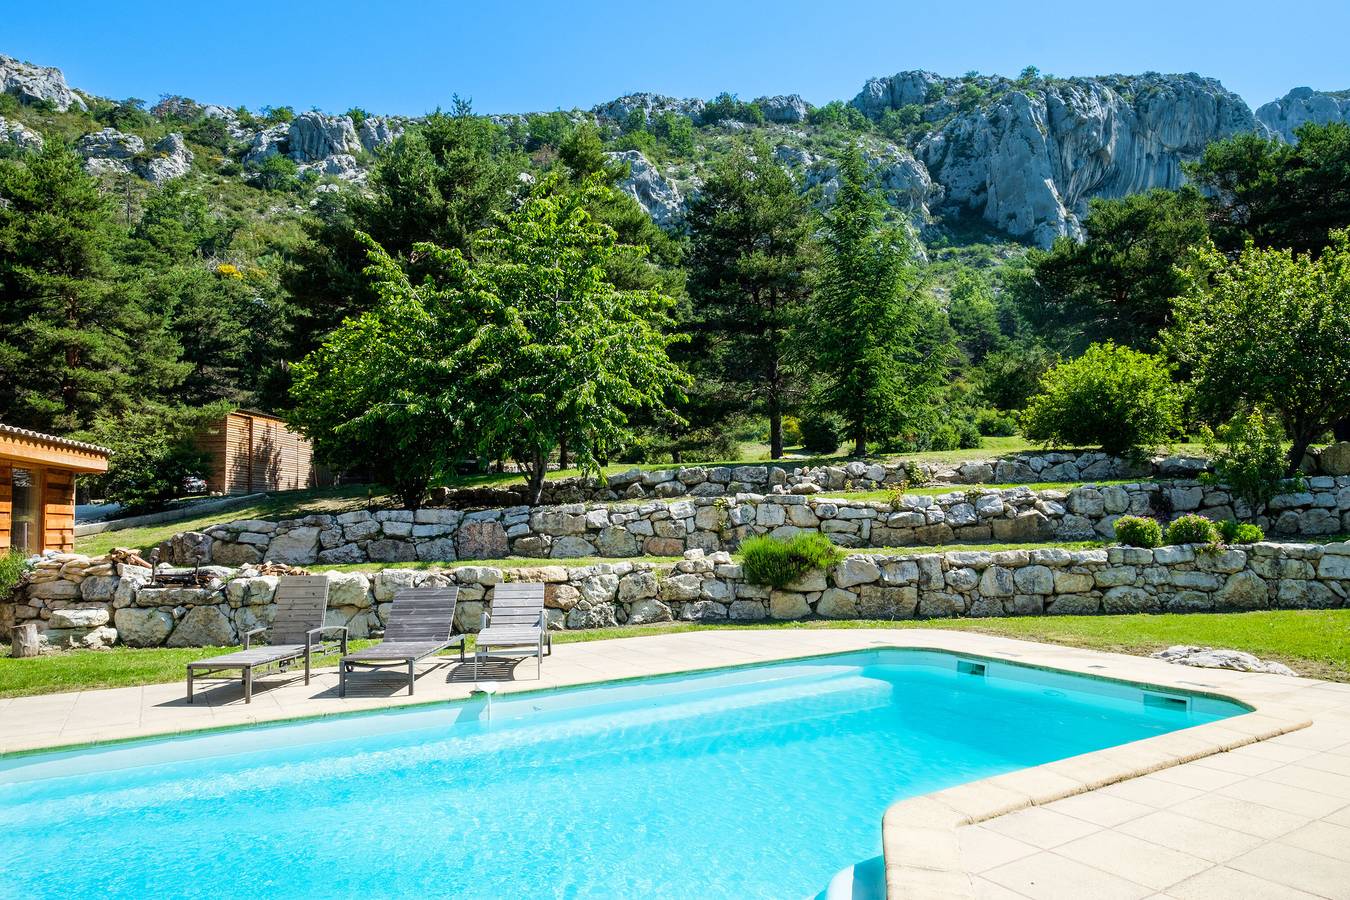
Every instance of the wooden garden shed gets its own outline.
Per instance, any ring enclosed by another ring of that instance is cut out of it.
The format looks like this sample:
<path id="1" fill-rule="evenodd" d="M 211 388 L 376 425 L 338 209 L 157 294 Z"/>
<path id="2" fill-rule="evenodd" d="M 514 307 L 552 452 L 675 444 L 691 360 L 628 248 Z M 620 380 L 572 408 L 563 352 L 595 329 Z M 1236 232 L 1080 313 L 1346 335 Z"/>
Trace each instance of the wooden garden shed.
<path id="1" fill-rule="evenodd" d="M 211 462 L 206 481 L 210 493 L 235 494 L 303 489 L 330 483 L 325 473 L 314 466 L 312 458 L 312 447 L 306 438 L 289 430 L 281 418 L 251 410 L 237 410 L 201 430 L 196 444 L 210 455 Z"/>
<path id="2" fill-rule="evenodd" d="M 97 446 L 0 424 L 0 552 L 13 549 L 30 554 L 51 550 L 69 552 L 73 550 L 75 518 L 75 479 L 78 474 L 99 474 L 107 471 L 109 451 Z"/>

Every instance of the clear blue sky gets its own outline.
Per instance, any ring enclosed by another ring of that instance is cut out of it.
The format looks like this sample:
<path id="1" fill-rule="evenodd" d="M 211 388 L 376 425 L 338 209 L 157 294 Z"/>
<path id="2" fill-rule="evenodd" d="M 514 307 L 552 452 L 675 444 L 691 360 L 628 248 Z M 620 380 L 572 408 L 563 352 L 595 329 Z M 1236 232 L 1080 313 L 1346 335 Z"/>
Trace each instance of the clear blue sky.
<path id="1" fill-rule="evenodd" d="M 1053 75 L 1194 71 L 1218 78 L 1255 107 L 1301 84 L 1327 90 L 1350 88 L 1350 60 L 1344 49 L 1350 18 L 1348 0 L 1177 0 L 1106 4 L 1052 0 L 937 2 L 781 0 L 594 3 L 582 0 L 467 2 L 421 0 L 210 3 L 194 0 L 139 9 L 105 0 L 49 0 L 6 4 L 0 52 L 65 69 L 70 84 L 105 96 L 156 99 L 163 93 L 181 93 L 203 102 L 341 110 L 358 105 L 373 112 L 421 114 L 459 94 L 472 98 L 476 112 L 500 112 L 582 108 L 637 90 L 706 98 L 726 89 L 748 99 L 767 93 L 799 93 L 812 103 L 851 98 L 867 77 L 921 68 L 952 76 L 972 70 L 1013 75 L 1030 63 Z"/>

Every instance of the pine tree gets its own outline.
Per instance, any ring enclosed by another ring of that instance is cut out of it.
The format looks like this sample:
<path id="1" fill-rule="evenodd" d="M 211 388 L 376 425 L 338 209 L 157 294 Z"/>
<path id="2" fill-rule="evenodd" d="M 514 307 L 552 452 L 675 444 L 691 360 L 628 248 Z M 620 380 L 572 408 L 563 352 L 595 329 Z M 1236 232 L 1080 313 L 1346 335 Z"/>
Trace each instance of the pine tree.
<path id="1" fill-rule="evenodd" d="M 811 315 L 800 323 L 796 337 L 813 364 L 814 402 L 843 418 L 856 456 L 866 455 L 868 439 L 892 436 L 930 418 L 952 349 L 941 311 L 924 297 L 909 235 L 884 223 L 885 201 L 872 186 L 867 166 L 856 147 L 849 147 L 840 162 L 840 185 L 832 209 L 826 213 L 820 278 L 811 303 Z"/>
<path id="2" fill-rule="evenodd" d="M 693 303 L 693 350 L 706 360 L 698 372 L 707 416 L 739 411 L 765 411 L 769 417 L 771 456 L 779 459 L 783 455 L 782 415 L 801 387 L 787 346 L 791 322 L 807 297 L 811 262 L 811 212 L 792 175 L 779 165 L 767 143 L 760 141 L 719 159 L 688 210 L 690 237 L 688 289 Z"/>
<path id="3" fill-rule="evenodd" d="M 109 198 L 100 192 L 97 180 L 83 172 L 79 157 L 52 140 L 40 154 L 0 162 L 0 342 L 0 421 L 56 433 L 86 428 L 99 416 L 114 416 L 168 390 L 182 378 L 184 367 L 177 362 L 180 351 L 168 333 L 166 312 L 146 308 L 136 278 L 117 259 L 116 252 L 127 233 L 118 224 Z"/>

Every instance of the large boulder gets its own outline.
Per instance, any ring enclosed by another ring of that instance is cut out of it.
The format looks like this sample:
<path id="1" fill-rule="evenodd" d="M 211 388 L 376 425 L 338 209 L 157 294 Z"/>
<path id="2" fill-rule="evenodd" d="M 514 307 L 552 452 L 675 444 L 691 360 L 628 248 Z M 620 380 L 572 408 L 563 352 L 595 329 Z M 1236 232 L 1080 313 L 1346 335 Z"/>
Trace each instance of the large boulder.
<path id="1" fill-rule="evenodd" d="M 232 645 L 238 640 L 232 620 L 222 608 L 215 606 L 198 606 L 189 609 L 168 637 L 167 647 L 226 646 Z"/>
<path id="2" fill-rule="evenodd" d="M 394 117 L 378 116 L 373 116 L 365 118 L 358 129 L 358 138 L 363 148 L 367 151 L 373 153 L 394 143 L 404 133 L 407 124 L 405 120 Z"/>
<path id="3" fill-rule="evenodd" d="M 754 101 L 760 108 L 766 120 L 770 122 L 786 124 L 796 124 L 806 120 L 809 112 L 806 102 L 797 94 L 761 97 Z"/>
<path id="4" fill-rule="evenodd" d="M 299 526 L 282 533 L 272 539 L 266 555 L 268 561 L 293 565 L 305 565 L 315 562 L 318 557 L 320 528 L 315 526 Z"/>
<path id="5" fill-rule="evenodd" d="M 129 607 L 115 610 L 113 622 L 122 642 L 131 647 L 154 647 L 162 645 L 173 629 L 174 623 L 173 615 L 164 610 Z"/>

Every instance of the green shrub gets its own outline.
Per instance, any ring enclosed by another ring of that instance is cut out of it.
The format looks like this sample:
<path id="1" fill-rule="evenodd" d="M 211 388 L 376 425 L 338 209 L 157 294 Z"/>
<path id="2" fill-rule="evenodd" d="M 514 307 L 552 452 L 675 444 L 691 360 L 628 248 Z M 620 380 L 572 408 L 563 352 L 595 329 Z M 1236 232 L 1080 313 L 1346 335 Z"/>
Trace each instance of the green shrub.
<path id="1" fill-rule="evenodd" d="M 1166 442 L 1179 426 L 1182 404 L 1169 367 L 1161 358 L 1109 343 L 1092 345 L 1081 357 L 1055 366 L 1042 377 L 1039 390 L 1021 416 L 1022 432 L 1029 440 L 1061 446 L 1099 446 L 1110 454 L 1137 456 Z"/>
<path id="2" fill-rule="evenodd" d="M 206 476 L 210 466 L 209 455 L 196 446 L 193 435 L 206 416 L 225 407 L 213 405 L 196 410 L 158 410 L 128 413 L 119 418 L 103 420 L 97 424 L 90 435 L 95 442 L 112 450 L 109 471 L 94 480 L 94 493 L 102 499 L 118 503 L 129 513 L 148 512 L 160 509 L 169 501 L 184 494 L 186 479 Z"/>
<path id="3" fill-rule="evenodd" d="M 1214 480 L 1228 486 L 1233 493 L 1247 503 L 1253 515 L 1261 513 L 1273 495 L 1281 492 L 1285 471 L 1284 431 L 1278 420 L 1258 409 L 1237 413 L 1215 433 L 1205 432 L 1204 437 L 1205 448 L 1214 461 Z"/>
<path id="4" fill-rule="evenodd" d="M 1190 544 L 1217 544 L 1219 540 L 1219 532 L 1214 522 L 1206 517 L 1195 514 L 1187 514 L 1176 519 L 1167 526 L 1166 535 L 1167 543 L 1171 545 Z"/>
<path id="5" fill-rule="evenodd" d="M 8 599 L 18 585 L 27 568 L 26 560 L 23 554 L 12 550 L 0 555 L 0 600 Z"/>
<path id="6" fill-rule="evenodd" d="M 1126 546 L 1152 548 L 1162 546 L 1163 534 L 1162 526 L 1156 519 L 1136 516 L 1123 516 L 1115 521 L 1114 528 L 1117 541 Z"/>
<path id="7" fill-rule="evenodd" d="M 799 427 L 803 448 L 809 453 L 817 455 L 830 455 L 837 451 L 842 440 L 839 423 L 834 418 L 826 415 L 809 415 L 800 420 Z"/>
<path id="8" fill-rule="evenodd" d="M 974 423 L 979 433 L 984 436 L 1008 437 L 1017 434 L 1017 423 L 1016 418 L 1013 414 L 1005 413 L 992 409 L 985 409 L 977 413 Z"/>
<path id="9" fill-rule="evenodd" d="M 1250 523 L 1240 523 L 1232 519 L 1228 519 L 1218 523 L 1218 530 L 1224 543 L 1233 544 L 1248 544 L 1263 541 L 1265 537 L 1263 530 L 1257 525 Z"/>
<path id="10" fill-rule="evenodd" d="M 844 558 L 843 552 L 824 535 L 816 532 L 803 532 L 785 540 L 766 536 L 751 537 L 742 542 L 739 552 L 746 580 L 750 583 L 781 588 L 796 581 L 811 571 L 831 568 Z"/>

